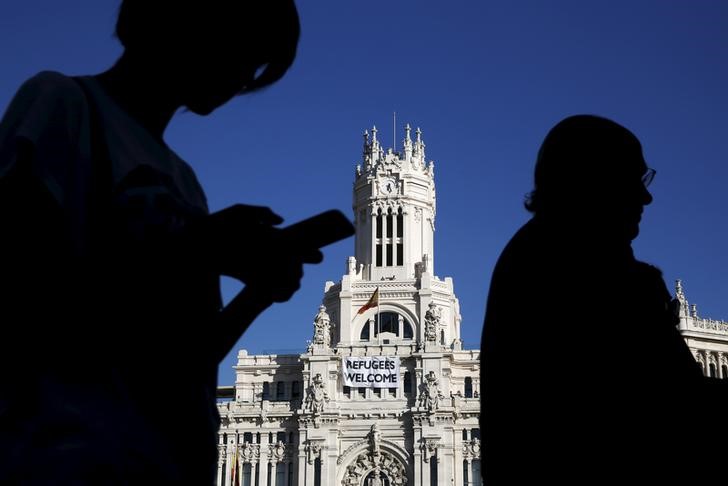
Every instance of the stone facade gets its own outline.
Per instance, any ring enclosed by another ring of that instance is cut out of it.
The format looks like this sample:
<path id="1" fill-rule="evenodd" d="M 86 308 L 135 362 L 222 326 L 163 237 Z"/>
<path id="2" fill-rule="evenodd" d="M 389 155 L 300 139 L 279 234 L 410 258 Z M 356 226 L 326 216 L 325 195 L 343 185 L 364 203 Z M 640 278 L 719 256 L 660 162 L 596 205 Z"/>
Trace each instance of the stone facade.
<path id="1" fill-rule="evenodd" d="M 679 313 L 680 319 L 679 330 L 696 360 L 702 368 L 705 376 L 728 379 L 728 322 L 714 319 L 699 317 L 696 304 L 689 304 L 681 281 L 677 279 L 675 290 L 676 299 L 679 303 Z"/>
<path id="2" fill-rule="evenodd" d="M 425 146 L 418 128 L 413 135 L 407 125 L 401 152 L 383 149 L 377 138 L 377 128 L 365 133 L 363 157 L 355 169 L 354 191 L 355 255 L 347 260 L 345 273 L 338 282 L 325 282 L 323 300 L 312 320 L 312 339 L 301 355 L 252 355 L 239 350 L 235 386 L 220 390 L 231 399 L 218 403 L 222 422 L 219 438 L 219 486 L 231 484 L 234 472 L 244 486 L 305 485 L 381 486 L 479 484 L 479 350 L 462 350 L 459 304 L 450 278 L 437 278 L 434 265 L 435 198 L 434 163 L 425 161 Z M 346 388 L 341 369 L 345 357 L 385 356 L 399 360 L 399 383 L 389 388 Z M 378 304 L 359 313 L 378 289 Z"/>
<path id="3" fill-rule="evenodd" d="M 425 162 L 425 146 L 418 128 L 412 141 L 410 128 L 406 126 L 402 152 L 384 151 L 377 139 L 377 131 L 365 132 L 363 160 L 356 168 L 354 184 L 355 254 L 347 260 L 345 273 L 338 282 L 326 282 L 322 302 L 312 320 L 312 338 L 303 354 L 253 355 L 239 350 L 235 386 L 220 388 L 220 395 L 229 399 L 218 404 L 222 422 L 219 435 L 218 486 L 231 486 L 234 475 L 236 486 L 390 486 L 480 486 L 479 379 L 479 350 L 462 350 L 459 306 L 451 278 L 439 279 L 434 272 L 434 238 L 436 205 L 433 162 Z M 688 303 L 680 280 L 675 289 L 680 315 L 679 330 L 707 377 L 728 378 L 728 322 L 698 317 L 696 305 Z M 393 388 L 348 388 L 343 384 L 342 361 L 351 356 L 386 356 L 400 359 L 399 383 Z M 378 288 L 379 304 L 359 313 Z"/>

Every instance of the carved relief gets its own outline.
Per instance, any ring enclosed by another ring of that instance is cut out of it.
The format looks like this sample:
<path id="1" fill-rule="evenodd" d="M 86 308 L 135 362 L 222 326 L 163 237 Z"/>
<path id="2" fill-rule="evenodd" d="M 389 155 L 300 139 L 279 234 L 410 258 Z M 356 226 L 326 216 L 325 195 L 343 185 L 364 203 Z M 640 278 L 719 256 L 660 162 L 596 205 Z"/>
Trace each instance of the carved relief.
<path id="1" fill-rule="evenodd" d="M 308 463 L 313 464 L 316 458 L 321 458 L 321 453 L 323 446 L 321 441 L 309 441 L 306 447 L 306 451 L 308 455 Z"/>
<path id="2" fill-rule="evenodd" d="M 326 347 L 330 347 L 331 337 L 330 318 L 324 305 L 320 305 L 318 314 L 314 317 L 314 329 L 313 344 L 322 345 Z"/>
<path id="3" fill-rule="evenodd" d="M 440 324 L 441 318 L 441 308 L 437 307 L 434 302 L 430 302 L 428 307 L 429 307 L 425 314 L 425 337 L 427 341 L 437 341 L 437 331 Z"/>
<path id="4" fill-rule="evenodd" d="M 465 441 L 463 444 L 463 455 L 464 459 L 479 459 L 480 457 L 481 447 L 480 440 L 476 438 L 469 441 Z"/>
<path id="5" fill-rule="evenodd" d="M 269 452 L 268 456 L 270 462 L 280 462 L 284 460 L 286 449 L 286 445 L 281 441 L 279 441 L 275 444 L 269 444 Z"/>
<path id="6" fill-rule="evenodd" d="M 419 397 L 419 406 L 425 408 L 431 413 L 436 411 L 439 407 L 439 400 L 444 398 L 439 388 L 439 383 L 434 371 L 430 371 L 424 378 L 424 383 L 420 385 L 421 391 Z"/>
<path id="7" fill-rule="evenodd" d="M 423 458 L 424 462 L 428 462 L 432 456 L 437 456 L 437 451 L 440 444 L 437 439 L 424 439 L 421 445 L 421 449 L 423 453 Z"/>
<path id="8" fill-rule="evenodd" d="M 258 444 L 253 444 L 245 442 L 239 452 L 242 462 L 247 463 L 251 463 L 258 462 L 260 455 L 260 450 Z"/>
<path id="9" fill-rule="evenodd" d="M 348 448 L 342 457 L 346 457 L 351 450 L 364 444 L 368 445 L 367 450 L 360 452 L 347 468 L 342 481 L 342 486 L 375 486 L 385 484 L 385 479 L 389 480 L 390 486 L 403 486 L 407 484 L 406 468 L 394 455 L 382 448 L 382 435 L 376 422 L 371 428 L 365 440 L 360 441 Z M 363 478 L 368 478 L 366 482 L 362 484 Z M 340 464 L 341 460 L 336 462 Z"/>
<path id="10" fill-rule="evenodd" d="M 329 401 L 328 393 L 326 392 L 324 383 L 320 373 L 317 373 L 307 391 L 306 404 L 306 409 L 315 414 L 319 414 L 323 412 L 325 403 Z"/>

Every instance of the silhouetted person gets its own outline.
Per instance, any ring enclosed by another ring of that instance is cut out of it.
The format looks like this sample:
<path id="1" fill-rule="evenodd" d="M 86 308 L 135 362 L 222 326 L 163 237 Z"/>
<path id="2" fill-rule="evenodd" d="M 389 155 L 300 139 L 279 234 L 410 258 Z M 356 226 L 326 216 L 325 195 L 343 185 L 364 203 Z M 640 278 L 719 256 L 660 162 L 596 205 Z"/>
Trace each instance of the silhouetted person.
<path id="1" fill-rule="evenodd" d="M 287 301 L 299 286 L 303 262 L 320 262 L 320 252 L 281 235 L 281 219 L 266 207 L 234 206 L 209 216 L 205 196 L 192 169 L 167 146 L 162 136 L 172 116 L 181 108 L 205 116 L 235 97 L 270 85 L 283 76 L 295 58 L 299 32 L 298 14 L 292 0 L 207 1 L 123 0 L 115 31 L 125 50 L 115 66 L 100 75 L 72 78 L 56 72 L 41 72 L 21 86 L 0 124 L 0 329 L 0 484 L 212 484 L 215 480 L 219 416 L 215 404 L 217 366 L 252 320 L 274 302 Z M 226 308 L 220 308 L 219 275 L 235 276 L 246 284 L 245 288 Z"/>
<path id="2" fill-rule="evenodd" d="M 483 473 L 486 486 L 551 484 L 562 485 L 692 484 L 686 480 L 688 470 L 698 476 L 702 466 L 689 461 L 696 444 L 682 413 L 690 407 L 703 376 L 678 331 L 676 309 L 659 270 L 634 258 L 630 242 L 638 235 L 642 209 L 653 201 L 647 187 L 655 172 L 646 165 L 638 139 L 624 127 L 601 117 L 581 115 L 563 119 L 548 133 L 538 153 L 535 172 L 535 186 L 525 205 L 534 215 L 513 237 L 499 257 L 491 282 L 481 346 Z"/>

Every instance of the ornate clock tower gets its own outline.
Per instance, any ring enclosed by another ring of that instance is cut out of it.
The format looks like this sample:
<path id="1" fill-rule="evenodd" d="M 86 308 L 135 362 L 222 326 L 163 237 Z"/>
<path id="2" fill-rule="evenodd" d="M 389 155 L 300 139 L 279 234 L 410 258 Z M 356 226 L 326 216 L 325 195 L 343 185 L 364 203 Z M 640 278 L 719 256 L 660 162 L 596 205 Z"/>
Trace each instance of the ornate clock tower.
<path id="1" fill-rule="evenodd" d="M 458 485 L 479 486 L 479 350 L 463 350 L 460 335 L 461 316 L 451 277 L 442 279 L 435 275 L 434 242 L 436 203 L 433 161 L 427 161 L 421 131 L 406 127 L 401 152 L 381 147 L 375 127 L 364 133 L 363 157 L 356 165 L 353 187 L 353 207 L 356 232 L 354 255 L 348 258 L 345 273 L 338 282 L 325 282 L 323 300 L 313 318 L 313 334 L 305 352 L 299 355 L 249 355 L 242 349 L 239 354 L 234 402 L 220 405 L 222 420 L 220 486 L 230 486 L 227 473 L 243 450 L 243 484 L 322 486 L 443 486 Z M 387 379 L 376 385 L 376 376 Z"/>

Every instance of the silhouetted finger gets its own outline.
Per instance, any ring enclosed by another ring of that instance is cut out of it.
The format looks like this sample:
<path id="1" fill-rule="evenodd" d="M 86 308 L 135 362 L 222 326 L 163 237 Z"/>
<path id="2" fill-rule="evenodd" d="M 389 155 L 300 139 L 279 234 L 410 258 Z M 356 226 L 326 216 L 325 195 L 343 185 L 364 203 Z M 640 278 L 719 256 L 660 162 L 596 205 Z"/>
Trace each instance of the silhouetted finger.
<path id="1" fill-rule="evenodd" d="M 227 211 L 229 210 L 238 218 L 264 225 L 271 225 L 271 226 L 280 224 L 284 221 L 282 217 L 273 212 L 269 207 L 238 204 L 236 204 L 222 211 Z"/>

